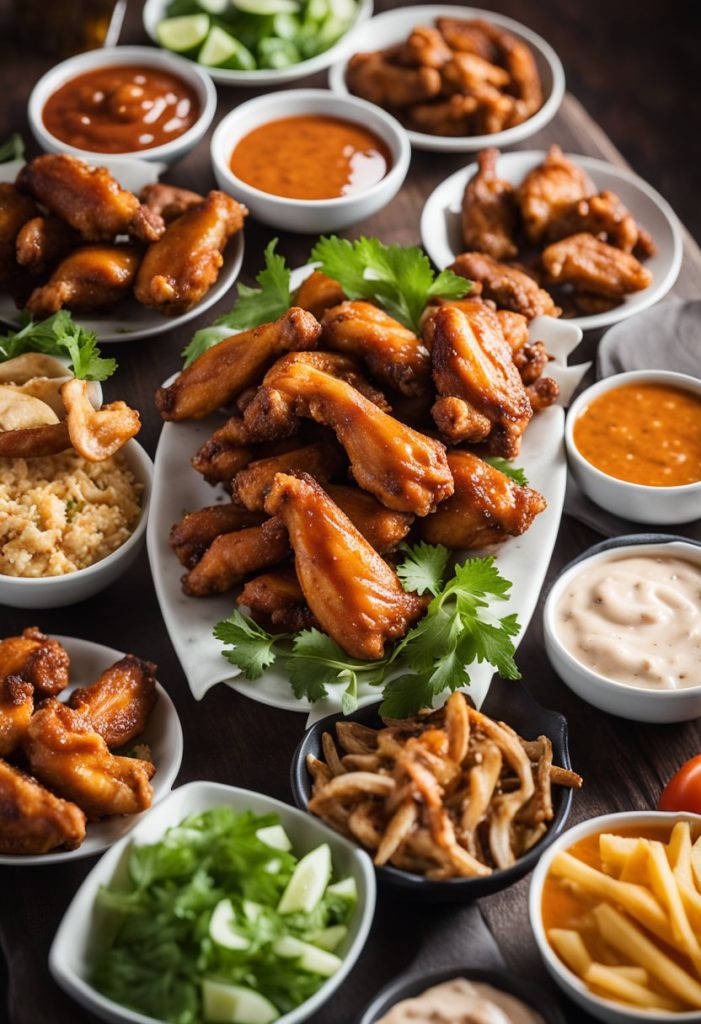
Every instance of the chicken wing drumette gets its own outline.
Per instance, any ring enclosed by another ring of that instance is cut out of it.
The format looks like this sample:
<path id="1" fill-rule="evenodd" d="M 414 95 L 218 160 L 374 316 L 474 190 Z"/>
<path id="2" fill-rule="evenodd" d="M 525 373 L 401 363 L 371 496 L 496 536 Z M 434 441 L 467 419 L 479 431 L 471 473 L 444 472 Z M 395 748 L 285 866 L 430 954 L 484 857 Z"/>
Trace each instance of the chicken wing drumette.
<path id="1" fill-rule="evenodd" d="M 468 182 L 463 197 L 461 216 L 463 242 L 467 250 L 476 250 L 487 254 L 496 260 L 514 259 L 518 250 L 513 238 L 516 226 L 516 214 L 513 185 L 497 176 L 496 167 L 499 151 L 493 147 L 478 153 L 478 170 Z"/>
<path id="2" fill-rule="evenodd" d="M 573 204 L 594 194 L 595 190 L 587 174 L 565 156 L 559 146 L 552 145 L 542 163 L 527 174 L 517 193 L 525 233 L 531 243 L 537 244 L 546 238 L 551 223 L 559 219 L 565 211 L 570 210 Z"/>
<path id="3" fill-rule="evenodd" d="M 68 701 L 69 706 L 77 711 L 104 740 L 109 748 L 117 748 L 125 745 L 142 733 L 156 700 L 156 664 L 142 660 L 132 655 L 127 655 L 103 672 L 93 685 L 75 690 Z"/>
<path id="4" fill-rule="evenodd" d="M 75 250 L 63 259 L 54 270 L 47 284 L 35 289 L 26 304 L 27 311 L 39 318 L 47 317 L 64 307 L 78 311 L 88 311 L 111 305 L 128 295 L 135 279 L 141 255 L 132 245 L 86 245 Z"/>
<path id="5" fill-rule="evenodd" d="M 340 284 L 320 271 L 314 270 L 301 284 L 295 296 L 295 305 L 310 312 L 320 321 L 326 310 L 343 302 L 346 296 Z"/>
<path id="6" fill-rule="evenodd" d="M 20 678 L 31 685 L 39 697 L 55 696 L 67 686 L 69 680 L 70 658 L 64 647 L 56 640 L 43 634 L 37 627 L 27 627 L 20 636 L 7 637 L 0 642 L 0 679 L 12 675 Z"/>
<path id="7" fill-rule="evenodd" d="M 16 265 L 16 252 L 15 247 L 18 234 L 26 223 L 37 216 L 38 211 L 33 201 L 16 189 L 14 185 L 7 183 L 0 183 L 0 282 L 4 282 L 15 273 Z"/>
<path id="8" fill-rule="evenodd" d="M 226 592 L 238 584 L 247 576 L 275 565 L 289 555 L 289 543 L 286 530 L 278 519 L 268 519 L 260 525 L 234 531 L 217 536 L 196 564 L 182 579 L 183 590 L 190 596 L 203 597 Z"/>
<path id="9" fill-rule="evenodd" d="M 652 283 L 652 274 L 632 255 L 605 243 L 587 233 L 580 233 L 550 245 L 542 252 L 542 262 L 551 283 L 572 285 L 576 289 L 588 294 L 620 299 L 631 293 L 647 288 Z"/>
<path id="10" fill-rule="evenodd" d="M 495 302 L 498 307 L 520 313 L 530 320 L 539 315 L 559 316 L 561 312 L 548 292 L 541 288 L 535 280 L 523 271 L 513 266 L 497 261 L 487 254 L 479 252 L 467 252 L 458 256 L 450 268 L 457 274 L 480 284 L 482 298 Z"/>
<path id="11" fill-rule="evenodd" d="M 55 796 L 30 776 L 0 759 L 0 807 L 2 811 L 2 826 L 0 830 L 0 853 L 8 855 L 42 855 L 60 846 L 70 851 L 80 846 L 85 837 L 86 829 L 86 817 L 82 810 L 73 803 Z"/>
<path id="12" fill-rule="evenodd" d="M 57 217 L 47 216 L 37 216 L 26 222 L 17 235 L 15 246 L 17 264 L 28 268 L 34 272 L 39 272 L 71 252 L 80 242 L 80 235 Z"/>

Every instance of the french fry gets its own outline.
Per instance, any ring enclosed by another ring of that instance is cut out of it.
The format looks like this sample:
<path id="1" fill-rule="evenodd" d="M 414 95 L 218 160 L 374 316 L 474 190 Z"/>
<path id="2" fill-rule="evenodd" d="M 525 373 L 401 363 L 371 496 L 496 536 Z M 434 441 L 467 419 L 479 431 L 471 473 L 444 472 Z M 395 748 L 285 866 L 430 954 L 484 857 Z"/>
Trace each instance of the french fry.
<path id="1" fill-rule="evenodd" d="M 665 848 L 661 842 L 653 841 L 650 845 L 650 853 L 648 868 L 653 889 L 660 900 L 667 907 L 673 933 L 677 943 L 681 945 L 692 961 L 698 973 L 701 974 L 701 948 L 688 920 L 676 880 L 668 861 Z"/>
<path id="2" fill-rule="evenodd" d="M 644 839 L 639 839 L 632 850 L 626 858 L 624 865 L 619 877 L 620 881 L 642 885 L 648 887 L 648 881 L 649 841 Z"/>
<path id="3" fill-rule="evenodd" d="M 649 980 L 648 972 L 643 968 L 638 966 L 618 965 L 608 965 L 610 970 L 615 972 L 631 981 L 643 986 L 648 986 Z"/>
<path id="4" fill-rule="evenodd" d="M 690 829 L 688 822 L 676 822 L 672 832 L 667 847 L 667 855 L 669 862 L 675 873 L 680 869 L 681 875 L 689 884 L 693 884 L 691 876 L 691 855 L 692 847 Z"/>
<path id="5" fill-rule="evenodd" d="M 701 837 L 699 837 L 693 845 L 691 853 L 691 862 L 694 881 L 697 891 L 701 892 Z"/>
<path id="6" fill-rule="evenodd" d="M 604 833 L 599 836 L 599 853 L 603 869 L 606 873 L 618 876 L 623 868 L 628 857 L 636 847 L 638 839 Z"/>
<path id="7" fill-rule="evenodd" d="M 579 932 L 567 929 L 550 929 L 547 934 L 548 940 L 559 956 L 570 969 L 581 978 L 584 979 L 587 971 L 592 964 L 591 958 Z"/>
<path id="8" fill-rule="evenodd" d="M 631 980 L 614 968 L 593 961 L 584 975 L 584 980 L 587 984 L 595 987 L 625 1002 L 648 1009 L 656 1008 L 672 1011 L 681 1009 L 680 1003 L 661 995 L 650 988 Z"/>

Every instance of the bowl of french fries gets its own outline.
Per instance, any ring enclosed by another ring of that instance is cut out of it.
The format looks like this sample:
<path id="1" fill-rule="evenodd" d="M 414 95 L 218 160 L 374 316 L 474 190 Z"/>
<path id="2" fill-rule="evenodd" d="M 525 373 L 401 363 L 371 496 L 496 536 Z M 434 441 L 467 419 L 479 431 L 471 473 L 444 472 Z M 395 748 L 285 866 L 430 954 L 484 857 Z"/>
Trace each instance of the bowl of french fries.
<path id="1" fill-rule="evenodd" d="M 370 852 L 380 881 L 416 898 L 466 903 L 509 886 L 531 870 L 544 850 L 564 828 L 573 792 L 583 780 L 571 770 L 564 717 L 534 704 L 524 687 L 496 679 L 482 712 L 460 691 L 453 694 L 442 708 L 406 719 L 382 719 L 379 704 L 367 706 L 348 717 L 338 714 L 322 719 L 307 731 L 292 760 L 291 783 L 296 803 Z"/>
<path id="2" fill-rule="evenodd" d="M 542 856 L 533 875 L 529 897 L 530 921 L 539 950 L 551 975 L 567 995 L 598 1019 L 613 1024 L 644 1020 L 650 1023 L 701 1021 L 701 815 L 635 811 L 600 816 L 581 823 L 560 836 Z"/>

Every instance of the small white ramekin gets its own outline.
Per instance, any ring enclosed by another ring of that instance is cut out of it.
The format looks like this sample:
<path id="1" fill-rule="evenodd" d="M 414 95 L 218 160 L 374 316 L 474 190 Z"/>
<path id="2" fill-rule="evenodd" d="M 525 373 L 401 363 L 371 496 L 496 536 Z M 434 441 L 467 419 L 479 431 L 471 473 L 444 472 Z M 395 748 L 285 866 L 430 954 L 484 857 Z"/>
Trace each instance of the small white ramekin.
<path id="1" fill-rule="evenodd" d="M 637 370 L 613 375 L 597 382 L 580 394 L 570 407 L 565 424 L 565 441 L 570 471 L 585 495 L 605 510 L 632 521 L 653 525 L 669 525 L 690 522 L 701 517 L 701 480 L 685 485 L 665 487 L 644 485 L 621 480 L 602 472 L 586 460 L 576 446 L 573 435 L 575 422 L 593 400 L 606 392 L 621 386 L 639 383 L 668 385 L 691 393 L 701 398 L 701 380 L 685 374 L 658 370 Z"/>
<path id="2" fill-rule="evenodd" d="M 302 233 L 316 233 L 334 231 L 353 225 L 369 217 L 387 205 L 399 191 L 409 168 L 411 149 L 406 132 L 396 119 L 379 108 L 355 97 L 339 97 L 326 90 L 309 89 L 278 92 L 258 97 L 236 107 L 221 121 L 212 138 L 211 155 L 215 176 L 220 188 L 247 206 L 254 218 L 279 229 Z M 229 165 L 231 154 L 236 144 L 252 130 L 270 121 L 290 117 L 316 114 L 332 116 L 360 124 L 376 133 L 388 146 L 392 159 L 392 166 L 383 179 L 366 190 L 337 198 L 318 200 L 303 200 L 276 196 L 253 187 L 234 175 Z"/>
<path id="3" fill-rule="evenodd" d="M 173 163 L 187 155 L 202 138 L 211 124 L 217 105 L 216 89 L 210 77 L 196 64 L 170 52 L 146 46 L 118 46 L 88 51 L 69 58 L 50 69 L 34 86 L 28 103 L 28 118 L 33 135 L 44 151 L 66 153 L 96 163 L 115 157 L 129 157 L 152 162 Z M 199 118 L 190 129 L 165 144 L 146 149 L 112 154 L 87 150 L 72 146 L 53 135 L 43 122 L 43 109 L 50 96 L 59 88 L 75 77 L 111 65 L 139 65 L 170 72 L 184 80 L 196 93 L 200 108 Z"/>

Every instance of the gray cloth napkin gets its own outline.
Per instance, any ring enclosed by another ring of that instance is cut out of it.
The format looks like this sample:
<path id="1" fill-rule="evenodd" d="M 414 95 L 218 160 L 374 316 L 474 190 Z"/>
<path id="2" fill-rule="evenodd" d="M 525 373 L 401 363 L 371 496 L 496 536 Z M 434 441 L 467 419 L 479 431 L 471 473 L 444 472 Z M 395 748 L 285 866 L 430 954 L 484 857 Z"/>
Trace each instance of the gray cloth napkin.
<path id="1" fill-rule="evenodd" d="M 661 304 L 619 323 L 606 332 L 599 345 L 596 363 L 596 378 L 600 379 L 621 372 L 642 369 L 668 370 L 701 377 L 701 301 L 687 301 L 679 300 Z M 564 512 L 605 536 L 613 536 L 643 531 L 648 532 L 653 528 L 614 515 L 600 508 L 584 495 L 570 474 L 568 478 Z M 701 521 L 672 527 L 654 527 L 655 532 L 682 534 L 701 540 Z"/>

